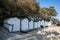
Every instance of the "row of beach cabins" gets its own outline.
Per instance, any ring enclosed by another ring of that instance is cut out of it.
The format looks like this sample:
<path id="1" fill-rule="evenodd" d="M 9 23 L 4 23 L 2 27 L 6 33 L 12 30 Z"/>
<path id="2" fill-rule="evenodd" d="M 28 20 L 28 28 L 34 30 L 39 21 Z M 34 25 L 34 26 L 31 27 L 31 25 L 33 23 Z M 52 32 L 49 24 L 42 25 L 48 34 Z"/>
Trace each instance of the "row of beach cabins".
<path id="1" fill-rule="evenodd" d="M 37 29 L 43 27 L 47 27 L 52 25 L 52 22 L 50 21 L 46 21 L 42 20 L 40 21 L 36 21 L 30 20 L 30 21 L 26 18 L 20 18 L 20 19 L 16 17 L 12 17 L 14 18 L 8 18 L 4 20 L 4 26 L 7 30 L 8 29 L 9 32 L 27 32 L 31 30 Z"/>

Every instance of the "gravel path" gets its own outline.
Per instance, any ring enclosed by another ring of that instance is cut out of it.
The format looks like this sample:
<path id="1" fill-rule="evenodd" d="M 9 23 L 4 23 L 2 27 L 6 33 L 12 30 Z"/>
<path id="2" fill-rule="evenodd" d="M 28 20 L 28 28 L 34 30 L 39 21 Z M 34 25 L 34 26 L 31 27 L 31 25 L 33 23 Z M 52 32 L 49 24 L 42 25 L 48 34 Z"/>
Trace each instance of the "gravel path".
<path id="1" fill-rule="evenodd" d="M 22 33 L 18 32 L 14 33 L 10 33 L 6 30 L 4 28 L 0 28 L 0 40 L 50 40 L 50 39 L 54 40 L 58 40 L 60 38 L 60 34 L 55 31 L 49 32 L 51 31 L 48 32 L 43 30 L 43 28 L 37 29 L 39 30 L 34 30 L 30 32 L 26 33 Z M 46 29 L 46 28 L 45 27 L 45 29 Z"/>

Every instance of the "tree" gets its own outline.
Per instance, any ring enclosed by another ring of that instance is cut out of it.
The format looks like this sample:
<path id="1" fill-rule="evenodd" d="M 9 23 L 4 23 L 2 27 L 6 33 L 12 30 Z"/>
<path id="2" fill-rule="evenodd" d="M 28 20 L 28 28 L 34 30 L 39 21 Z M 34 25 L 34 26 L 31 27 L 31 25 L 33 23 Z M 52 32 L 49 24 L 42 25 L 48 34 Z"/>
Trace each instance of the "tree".
<path id="1" fill-rule="evenodd" d="M 53 6 L 51 7 L 49 7 L 49 15 L 52 16 L 57 16 L 57 13 Z"/>
<path id="2" fill-rule="evenodd" d="M 53 24 L 58 25 L 59 24 L 59 20 L 56 18 L 51 18 Z"/>
<path id="3" fill-rule="evenodd" d="M 39 12 L 35 12 L 38 11 L 39 7 L 38 3 L 34 0 L 3 0 L 3 2 L 7 11 L 10 11 L 11 15 L 14 16 L 20 16 L 18 17 L 22 16 L 32 15 L 32 16 L 37 14 Z M 25 15 L 23 15 L 23 14 L 24 14 Z"/>
<path id="4" fill-rule="evenodd" d="M 34 18 L 40 17 L 46 20 L 50 18 L 49 17 L 58 15 L 57 14 L 56 9 L 55 11 L 54 7 L 45 8 L 41 8 L 39 7 L 39 3 L 38 3 L 34 0 L 1 0 L 0 3 L 1 5 L 0 7 L 2 8 L 1 6 L 4 6 L 3 9 L 7 12 L 5 13 L 10 13 L 8 14 L 12 16 L 10 17 L 29 17 L 27 18 L 31 17 L 35 17 Z M 2 2 L 3 2 L 3 3 L 2 4 Z"/>
<path id="5" fill-rule="evenodd" d="M 56 9 L 55 11 L 54 7 L 50 7 L 48 8 L 40 8 L 40 12 L 39 10 L 40 15 L 43 19 L 48 20 L 53 16 L 56 16 L 57 14 Z"/>
<path id="6" fill-rule="evenodd" d="M 41 18 L 43 18 L 45 21 L 48 17 L 48 10 L 47 12 L 46 8 L 40 8 L 39 14 Z"/>

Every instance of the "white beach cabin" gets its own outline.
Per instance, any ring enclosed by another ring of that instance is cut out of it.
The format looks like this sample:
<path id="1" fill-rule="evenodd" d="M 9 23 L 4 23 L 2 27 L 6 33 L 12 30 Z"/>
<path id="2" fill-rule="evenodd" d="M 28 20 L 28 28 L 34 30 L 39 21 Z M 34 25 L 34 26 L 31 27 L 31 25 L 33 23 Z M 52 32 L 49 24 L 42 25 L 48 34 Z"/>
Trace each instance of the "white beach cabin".
<path id="1" fill-rule="evenodd" d="M 40 20 L 40 26 L 43 26 L 43 28 L 45 24 L 43 23 L 45 23 L 43 19 L 41 22 Z"/>
<path id="2" fill-rule="evenodd" d="M 42 20 L 41 23 L 41 24 L 43 27 L 47 27 L 48 25 L 48 21 L 46 21 Z"/>
<path id="3" fill-rule="evenodd" d="M 37 23 L 38 27 L 39 29 L 41 25 L 41 23 L 40 25 L 41 21 L 38 21 L 38 25 Z"/>
<path id="4" fill-rule="evenodd" d="M 21 21 L 21 31 L 28 31 L 29 30 L 28 23 L 29 20 L 26 18 L 22 18 Z"/>
<path id="5" fill-rule="evenodd" d="M 44 26 L 49 26 L 47 24 L 49 23 L 46 21 L 44 21 Z"/>
<path id="6" fill-rule="evenodd" d="M 34 29 L 38 28 L 38 22 L 34 22 Z"/>
<path id="7" fill-rule="evenodd" d="M 46 26 L 51 26 L 52 25 L 52 21 L 48 21 L 46 24 L 48 25 Z"/>
<path id="8" fill-rule="evenodd" d="M 19 19 L 15 17 L 16 18 L 9 18 L 5 20 L 4 21 L 4 27 L 10 31 L 11 32 L 21 31 L 20 30 L 20 19 Z"/>
<path id="9" fill-rule="evenodd" d="M 46 27 L 47 25 L 47 27 L 52 25 L 52 22 L 50 21 L 44 21 L 44 26 Z"/>
<path id="10" fill-rule="evenodd" d="M 32 30 L 33 28 L 33 23 L 32 19 L 29 23 L 29 30 Z"/>

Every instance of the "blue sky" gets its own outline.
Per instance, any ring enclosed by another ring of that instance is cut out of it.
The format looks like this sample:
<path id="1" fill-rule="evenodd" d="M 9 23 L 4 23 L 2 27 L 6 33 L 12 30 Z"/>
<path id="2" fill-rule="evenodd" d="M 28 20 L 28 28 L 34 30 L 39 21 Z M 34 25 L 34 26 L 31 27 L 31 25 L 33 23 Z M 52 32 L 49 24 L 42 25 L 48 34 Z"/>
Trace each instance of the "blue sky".
<path id="1" fill-rule="evenodd" d="M 39 6 L 42 7 L 47 7 L 54 6 L 58 14 L 56 18 L 58 18 L 60 21 L 60 0 L 37 0 L 38 3 L 39 1 Z"/>

